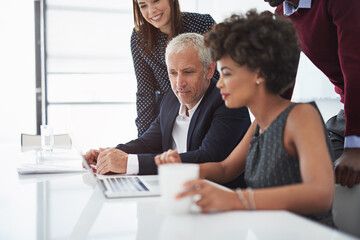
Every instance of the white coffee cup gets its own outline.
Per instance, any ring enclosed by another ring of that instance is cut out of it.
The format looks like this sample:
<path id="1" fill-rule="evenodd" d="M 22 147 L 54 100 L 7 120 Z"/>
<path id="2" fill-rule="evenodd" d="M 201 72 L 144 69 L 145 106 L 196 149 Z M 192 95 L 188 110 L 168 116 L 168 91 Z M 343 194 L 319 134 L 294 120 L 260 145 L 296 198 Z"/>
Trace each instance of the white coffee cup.
<path id="1" fill-rule="evenodd" d="M 189 213 L 191 209 L 193 202 L 193 197 L 185 197 L 180 199 L 176 199 L 175 196 L 180 193 L 186 190 L 183 186 L 184 183 L 188 181 L 197 179 L 199 176 L 199 166 L 196 164 L 181 164 L 176 163 L 172 164 L 168 164 L 160 165 L 158 169 L 159 171 L 159 175 L 161 194 L 166 212 L 174 214 Z"/>

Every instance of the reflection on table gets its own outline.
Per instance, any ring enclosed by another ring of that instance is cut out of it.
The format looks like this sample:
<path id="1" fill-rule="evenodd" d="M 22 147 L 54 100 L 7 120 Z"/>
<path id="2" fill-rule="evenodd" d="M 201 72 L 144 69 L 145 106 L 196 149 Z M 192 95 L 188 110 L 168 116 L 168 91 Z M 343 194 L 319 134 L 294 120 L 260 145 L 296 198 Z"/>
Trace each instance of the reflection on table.
<path id="1" fill-rule="evenodd" d="M 245 239 L 249 240 L 276 239 L 356 239 L 347 235 L 286 211 L 236 211 L 223 213 L 205 214 L 169 215 L 163 211 L 160 197 L 129 198 L 107 200 L 88 175 L 90 173 L 42 175 L 19 177 L 16 171 L 17 164 L 36 160 L 36 152 L 27 151 L 22 153 L 17 146 L 1 146 L 0 149 L 3 153 L 3 173 L 0 177 L 1 184 L 0 199 L 0 239 L 135 239 L 139 240 L 146 239 Z"/>

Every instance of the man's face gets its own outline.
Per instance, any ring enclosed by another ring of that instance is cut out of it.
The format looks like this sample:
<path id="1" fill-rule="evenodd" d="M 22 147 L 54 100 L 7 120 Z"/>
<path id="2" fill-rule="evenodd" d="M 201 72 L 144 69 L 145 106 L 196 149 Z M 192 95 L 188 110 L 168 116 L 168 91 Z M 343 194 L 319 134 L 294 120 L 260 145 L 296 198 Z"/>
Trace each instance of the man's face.
<path id="1" fill-rule="evenodd" d="M 276 7 L 283 3 L 285 1 L 283 0 L 265 0 L 263 1 L 268 2 L 271 7 Z"/>
<path id="2" fill-rule="evenodd" d="M 184 104 L 189 110 L 193 108 L 202 97 L 206 91 L 209 85 L 212 74 L 207 71 L 207 74 L 204 74 L 204 68 L 202 63 L 199 58 L 197 51 L 193 47 L 189 47 L 177 53 L 174 52 L 169 54 L 167 61 L 167 65 L 169 77 L 173 91 L 177 97 L 180 103 Z"/>

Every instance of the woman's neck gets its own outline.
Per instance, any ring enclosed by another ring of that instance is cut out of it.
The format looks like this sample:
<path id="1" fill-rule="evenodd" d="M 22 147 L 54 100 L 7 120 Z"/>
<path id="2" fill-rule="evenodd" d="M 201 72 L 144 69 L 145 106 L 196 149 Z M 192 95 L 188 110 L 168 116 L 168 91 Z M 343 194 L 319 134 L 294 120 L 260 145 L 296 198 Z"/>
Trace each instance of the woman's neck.
<path id="1" fill-rule="evenodd" d="M 171 35 L 171 25 L 167 25 L 159 29 L 161 32 L 169 36 Z"/>
<path id="2" fill-rule="evenodd" d="M 250 107 L 249 105 L 249 109 L 254 116 L 260 128 L 261 133 L 265 131 L 271 124 L 275 119 L 284 109 L 290 105 L 292 105 L 290 101 L 285 99 L 278 95 L 270 94 L 268 94 L 264 96 L 257 99 L 256 100 Z"/>

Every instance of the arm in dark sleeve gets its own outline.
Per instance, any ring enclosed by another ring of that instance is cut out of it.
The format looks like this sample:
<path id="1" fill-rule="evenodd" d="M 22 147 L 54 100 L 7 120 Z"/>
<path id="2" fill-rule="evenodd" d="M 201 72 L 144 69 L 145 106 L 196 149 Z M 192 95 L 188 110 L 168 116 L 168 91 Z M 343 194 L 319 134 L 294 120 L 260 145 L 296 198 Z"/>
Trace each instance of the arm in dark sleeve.
<path id="1" fill-rule="evenodd" d="M 126 150 L 131 150 L 138 155 L 139 165 L 139 175 L 144 175 L 157 174 L 157 167 L 154 160 L 155 156 L 163 152 L 162 141 L 162 135 L 160 125 L 160 116 L 158 116 L 147 131 L 139 138 L 126 144 Z M 124 148 L 124 145 L 119 147 Z"/>
<path id="2" fill-rule="evenodd" d="M 137 154 L 139 162 L 139 175 L 153 174 L 157 174 L 157 167 L 154 160 L 154 157 L 159 154 L 163 151 L 162 146 L 162 136 L 159 121 L 159 115 L 154 121 L 146 132 L 140 137 L 125 144 L 117 144 L 116 148 L 125 152 L 129 154 Z"/>
<path id="3" fill-rule="evenodd" d="M 183 17 L 185 27 L 184 31 L 187 32 L 192 32 L 200 34 L 203 34 L 207 32 L 212 28 L 215 23 L 214 19 L 209 14 L 189 13 L 185 13 L 184 18 Z"/>
<path id="4" fill-rule="evenodd" d="M 137 154 L 150 153 L 154 153 L 158 154 L 158 153 L 162 152 L 162 137 L 159 120 L 158 116 L 153 122 L 147 131 L 140 137 L 125 144 L 117 144 L 116 148 L 125 152 L 129 154 Z"/>
<path id="5" fill-rule="evenodd" d="M 198 149 L 180 154 L 183 163 L 190 163 L 218 162 L 225 159 L 232 151 L 238 143 L 239 143 L 249 127 L 251 123 L 247 108 L 229 109 L 223 104 L 215 111 L 210 128 Z"/>
<path id="6" fill-rule="evenodd" d="M 248 111 L 246 108 L 234 109 L 228 109 L 222 104 L 214 113 L 210 128 L 198 149 L 188 151 L 188 152 L 180 154 L 182 162 L 189 163 L 219 162 L 225 159 L 231 152 L 243 137 L 251 123 Z M 157 167 L 154 160 L 154 157 L 161 152 L 153 154 L 138 154 L 139 162 L 139 174 L 157 174 Z"/>
<path id="7" fill-rule="evenodd" d="M 360 16 L 359 12 L 360 6 L 360 1 L 356 0 L 340 1 L 335 1 L 333 0 L 328 2 L 328 7 L 331 14 L 333 23 L 335 24 L 337 29 L 338 49 L 338 55 L 344 81 L 344 107 L 346 122 L 345 136 L 355 135 L 360 137 L 360 113 L 359 109 L 360 95 L 360 73 L 359 69 L 360 63 L 360 49 L 359 45 L 360 41 Z"/>
<path id="8" fill-rule="evenodd" d="M 131 38 L 131 49 L 134 67 L 137 83 L 136 105 L 137 107 L 137 117 L 135 121 L 138 129 L 138 136 L 141 136 L 149 127 L 151 123 L 155 118 L 153 117 L 156 105 L 155 92 L 156 81 L 152 69 L 143 58 L 143 54 L 144 54 L 140 48 L 139 40 L 137 39 L 137 35 L 134 29 Z"/>
<path id="9" fill-rule="evenodd" d="M 168 122 L 169 109 L 173 109 L 179 104 L 176 96 L 169 90 L 169 95 L 165 95 L 161 103 L 160 109 L 161 109 L 160 113 L 153 122 L 149 128 L 142 136 L 137 139 L 125 144 L 120 144 L 115 148 L 117 148 L 130 154 L 137 154 L 139 162 L 139 175 L 152 174 L 157 174 L 157 167 L 153 158 L 164 151 L 163 141 L 164 129 L 164 124 Z M 176 109 L 173 113 L 177 113 Z M 173 104 L 176 103 L 176 105 Z M 168 146 L 165 147 L 168 148 Z"/>

